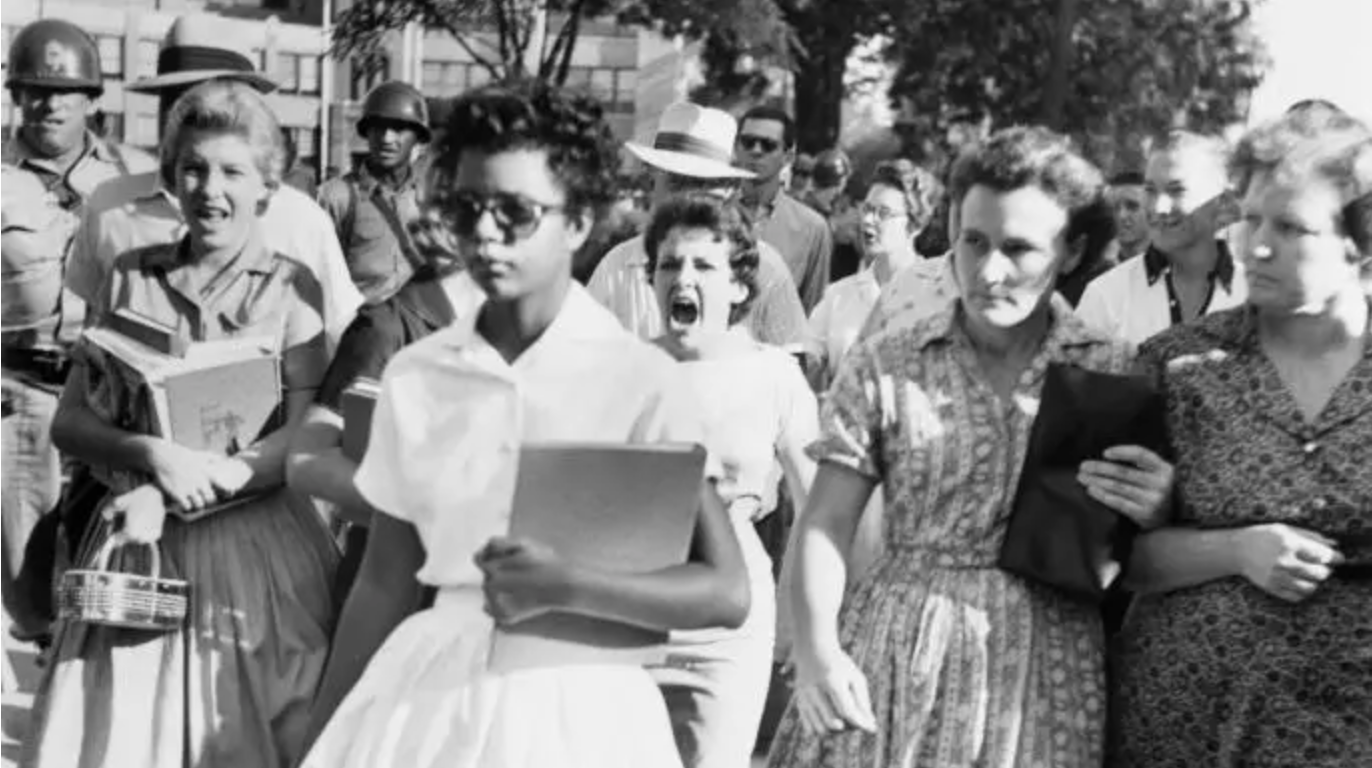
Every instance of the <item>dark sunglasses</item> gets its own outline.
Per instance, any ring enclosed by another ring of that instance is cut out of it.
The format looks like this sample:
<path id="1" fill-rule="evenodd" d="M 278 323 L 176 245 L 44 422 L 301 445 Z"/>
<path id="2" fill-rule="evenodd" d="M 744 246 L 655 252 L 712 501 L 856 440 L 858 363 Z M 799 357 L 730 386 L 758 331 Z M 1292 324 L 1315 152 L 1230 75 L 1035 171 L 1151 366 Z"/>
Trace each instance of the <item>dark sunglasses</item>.
<path id="1" fill-rule="evenodd" d="M 443 211 L 444 222 L 457 236 L 468 237 L 474 235 L 482 216 L 489 212 L 497 225 L 508 237 L 517 240 L 524 239 L 537 232 L 546 213 L 565 211 L 565 206 L 539 203 L 513 193 L 498 193 L 490 195 L 481 195 L 471 192 L 457 192 L 450 197 Z"/>
<path id="2" fill-rule="evenodd" d="M 776 151 L 780 146 L 780 142 L 774 139 L 764 137 L 750 136 L 740 136 L 738 139 L 739 146 L 746 151 L 760 150 L 764 153 L 770 153 Z"/>

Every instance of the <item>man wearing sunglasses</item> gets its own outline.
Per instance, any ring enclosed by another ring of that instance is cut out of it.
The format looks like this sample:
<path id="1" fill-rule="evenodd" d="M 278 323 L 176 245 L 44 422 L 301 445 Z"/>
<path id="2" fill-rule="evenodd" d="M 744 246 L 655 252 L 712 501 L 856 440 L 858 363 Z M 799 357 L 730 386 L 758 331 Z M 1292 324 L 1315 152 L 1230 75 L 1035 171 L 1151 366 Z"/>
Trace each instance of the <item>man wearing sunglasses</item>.
<path id="1" fill-rule="evenodd" d="M 735 196 L 750 172 L 733 166 L 730 161 L 737 124 L 729 113 L 684 102 L 669 106 L 662 116 L 651 146 L 629 142 L 626 149 L 649 167 L 653 177 L 652 202 L 655 207 L 672 195 L 688 191 L 706 192 L 724 198 Z M 613 247 L 597 266 L 587 285 L 592 295 L 614 313 L 629 330 L 644 338 L 654 338 L 662 332 L 657 299 L 648 281 L 646 252 L 642 235 Z M 765 242 L 759 242 L 758 295 L 745 321 L 755 339 L 801 354 L 810 338 L 808 322 L 794 282 L 782 255 Z"/>
<path id="2" fill-rule="evenodd" d="M 823 217 L 785 192 L 783 188 L 783 170 L 795 160 L 795 129 L 793 119 L 784 111 L 773 107 L 759 106 L 747 111 L 741 120 L 736 142 L 735 157 L 738 166 L 750 172 L 753 177 L 744 182 L 742 201 L 755 219 L 757 237 L 778 250 L 787 263 L 807 314 L 819 303 L 829 282 L 832 239 L 828 224 Z"/>

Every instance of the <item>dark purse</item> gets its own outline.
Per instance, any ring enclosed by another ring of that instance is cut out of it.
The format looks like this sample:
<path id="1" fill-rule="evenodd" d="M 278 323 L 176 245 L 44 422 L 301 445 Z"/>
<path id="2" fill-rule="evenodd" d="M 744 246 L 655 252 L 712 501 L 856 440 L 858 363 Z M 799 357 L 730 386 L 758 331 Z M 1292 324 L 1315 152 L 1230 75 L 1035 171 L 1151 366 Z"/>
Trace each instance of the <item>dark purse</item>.
<path id="1" fill-rule="evenodd" d="M 1031 431 L 1025 461 L 998 561 L 999 568 L 1098 605 L 1125 566 L 1137 527 L 1134 522 L 1090 497 L 1077 479 L 1080 462 L 1100 458 L 1106 448 L 1121 445 L 1138 445 L 1168 457 L 1164 401 L 1150 379 L 1144 377 L 1101 373 L 1054 362 L 1047 369 L 1038 413 Z"/>

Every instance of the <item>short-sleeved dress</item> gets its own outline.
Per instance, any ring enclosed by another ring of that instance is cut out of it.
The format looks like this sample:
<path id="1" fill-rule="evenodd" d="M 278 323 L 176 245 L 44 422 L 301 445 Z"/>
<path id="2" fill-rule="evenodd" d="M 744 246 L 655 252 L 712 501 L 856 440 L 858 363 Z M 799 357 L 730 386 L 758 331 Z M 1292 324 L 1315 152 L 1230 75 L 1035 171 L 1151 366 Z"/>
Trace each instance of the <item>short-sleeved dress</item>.
<path id="1" fill-rule="evenodd" d="M 1308 600 L 1293 604 L 1269 595 L 1241 577 L 1230 577 L 1161 594 L 1138 596 L 1121 633 L 1112 682 L 1112 765 L 1124 768 L 1278 768 L 1349 768 L 1372 765 L 1372 484 L 1372 329 L 1361 358 L 1313 423 L 1307 420 L 1259 345 L 1254 310 L 1242 306 L 1160 334 L 1141 346 L 1140 358 L 1158 373 L 1167 404 L 1169 433 L 1177 458 L 1177 486 L 1181 501 L 1175 525 L 1205 528 L 1231 528 L 1280 522 L 1328 535 L 1360 570 L 1337 570 Z"/>
<path id="2" fill-rule="evenodd" d="M 301 755 L 310 703 L 323 670 L 330 633 L 330 587 L 338 556 L 324 523 L 307 499 L 282 488 L 245 504 L 185 524 L 169 515 L 160 542 L 164 569 L 190 582 L 191 602 L 187 627 L 179 633 L 150 633 L 71 622 L 60 625 L 53 660 L 40 688 L 23 764 L 48 768 L 111 766 L 289 766 Z M 118 258 L 106 284 L 104 308 L 130 308 L 176 329 L 184 339 L 198 341 L 245 335 L 278 338 L 287 386 L 313 387 L 298 368 L 304 355 L 323 355 L 318 285 L 309 271 L 253 240 L 205 293 L 182 270 L 185 242 L 131 251 Z M 93 552 L 108 532 L 102 524 L 89 534 L 86 552 Z M 129 484 L 127 472 L 108 473 L 111 487 Z M 86 366 L 88 397 L 98 378 Z M 317 361 L 303 368 L 322 370 Z"/>
<path id="3" fill-rule="evenodd" d="M 579 285 L 573 284 L 554 322 L 531 347 L 510 364 L 476 332 L 477 312 L 399 352 L 386 369 L 367 452 L 355 476 L 358 489 L 376 509 L 414 525 L 426 553 L 417 579 L 439 589 L 434 605 L 397 625 L 330 720 L 303 764 L 310 768 L 681 768 L 664 701 L 648 672 L 638 665 L 579 664 L 494 673 L 487 665 L 494 625 L 483 609 L 482 575 L 472 559 L 490 537 L 508 532 L 519 445 L 525 442 L 705 442 L 696 405 L 669 356 L 632 336 Z"/>
<path id="4" fill-rule="evenodd" d="M 1006 768 L 1099 768 L 1103 759 L 1105 726 L 1104 641 L 1098 609 L 998 569 L 996 565 L 1048 362 L 1072 363 L 1097 372 L 1123 372 L 1131 363 L 1130 348 L 1084 327 L 1061 299 L 1054 299 L 1052 326 L 1041 348 L 1015 386 L 1011 402 L 1001 401 L 984 381 L 977 358 L 959 323 L 960 301 L 927 318 L 865 341 L 852 350 L 823 410 L 821 439 L 811 450 L 816 459 L 845 465 L 879 481 L 885 492 L 885 551 L 869 571 L 848 589 L 841 615 L 841 644 L 866 676 L 876 717 L 875 735 L 850 732 L 819 739 L 806 735 L 792 704 L 774 740 L 769 763 L 776 768 L 892 766 Z"/>

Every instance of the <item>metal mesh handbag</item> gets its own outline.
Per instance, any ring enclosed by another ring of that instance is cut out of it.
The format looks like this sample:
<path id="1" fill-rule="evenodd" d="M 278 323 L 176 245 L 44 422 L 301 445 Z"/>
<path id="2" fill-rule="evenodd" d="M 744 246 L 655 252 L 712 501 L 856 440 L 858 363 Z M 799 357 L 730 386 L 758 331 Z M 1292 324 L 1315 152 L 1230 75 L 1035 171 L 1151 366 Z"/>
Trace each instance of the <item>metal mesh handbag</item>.
<path id="1" fill-rule="evenodd" d="M 70 569 L 64 574 L 59 592 L 59 618 L 123 628 L 159 631 L 175 631 L 183 625 L 187 617 L 190 587 L 187 581 L 162 577 L 160 552 L 156 545 L 131 545 L 148 547 L 151 554 L 151 572 L 145 575 L 109 570 L 110 562 L 116 550 L 126 544 L 116 535 L 107 540 L 94 557 L 90 569 Z"/>

